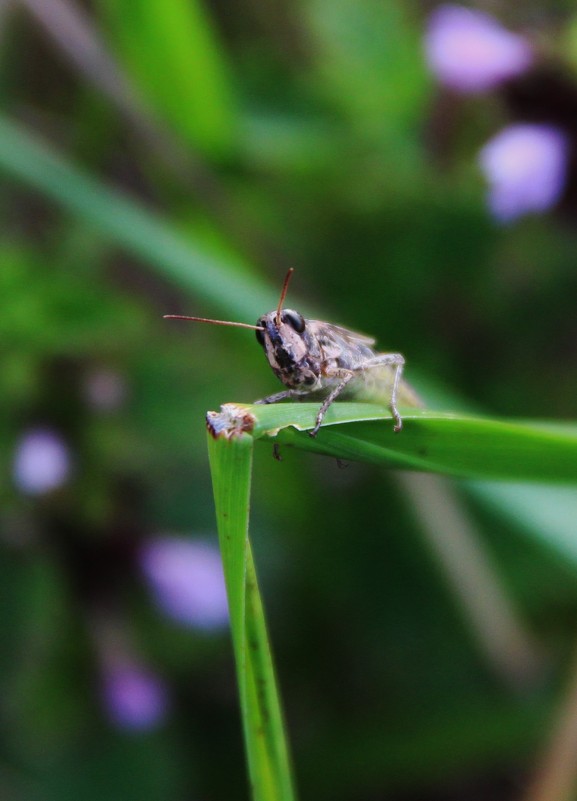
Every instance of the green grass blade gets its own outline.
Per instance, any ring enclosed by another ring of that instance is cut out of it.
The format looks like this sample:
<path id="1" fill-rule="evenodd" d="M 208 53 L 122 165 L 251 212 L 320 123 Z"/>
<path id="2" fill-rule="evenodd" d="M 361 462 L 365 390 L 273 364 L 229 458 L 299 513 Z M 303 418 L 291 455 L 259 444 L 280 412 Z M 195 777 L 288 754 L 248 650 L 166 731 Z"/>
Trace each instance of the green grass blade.
<path id="1" fill-rule="evenodd" d="M 241 709 L 250 776 L 255 801 L 291 801 L 295 798 L 280 704 L 263 611 L 248 536 L 250 492 L 253 438 L 240 432 L 233 437 L 208 435 L 209 453 L 218 528 L 228 595 L 233 642 L 237 669 Z"/>
<path id="2" fill-rule="evenodd" d="M 552 424 L 522 421 L 516 422 L 411 409 L 403 411 L 404 429 L 396 435 L 393 431 L 389 412 L 374 403 L 343 403 L 331 405 L 317 437 L 313 439 L 307 433 L 314 425 L 319 403 L 257 405 L 237 407 L 253 417 L 253 435 L 257 438 L 274 438 L 277 442 L 347 460 L 357 460 L 390 467 L 427 471 L 467 478 L 569 483 L 577 483 L 577 424 Z"/>
<path id="3" fill-rule="evenodd" d="M 271 767 L 269 785 L 265 798 L 287 801 L 296 797 L 293 785 L 292 772 L 283 718 L 269 643 L 264 613 L 249 541 L 247 558 L 246 615 L 246 633 L 250 656 L 249 665 L 252 684 L 258 694 L 258 702 L 262 718 L 261 731 L 265 744 L 265 750 Z"/>
<path id="4" fill-rule="evenodd" d="M 127 196 L 106 187 L 69 162 L 38 138 L 33 136 L 22 126 L 0 116 L 0 169 L 51 198 L 74 215 L 92 225 L 109 239 L 154 268 L 157 273 L 208 302 L 217 311 L 236 315 L 252 323 L 265 309 L 274 308 L 278 300 L 278 292 L 268 292 L 261 281 L 250 275 L 247 268 L 215 254 L 199 240 L 180 234 L 177 229 Z"/>
<path id="5" fill-rule="evenodd" d="M 488 507 L 510 519 L 512 523 L 561 558 L 564 567 L 577 571 L 577 542 L 575 521 L 577 520 L 577 495 L 574 488 L 569 486 L 538 486 L 523 484 L 502 484 L 491 482 L 471 482 L 466 485 L 470 493 Z"/>
<path id="6" fill-rule="evenodd" d="M 236 438 L 233 445 L 231 441 L 218 438 L 209 437 L 209 454 L 219 539 L 227 588 L 232 634 L 236 653 L 241 655 L 244 647 L 245 590 L 245 577 L 248 541 L 248 513 L 250 498 L 253 441 L 250 436 L 244 435 Z"/>
<path id="7" fill-rule="evenodd" d="M 143 92 L 186 140 L 210 154 L 220 155 L 230 152 L 234 139 L 235 115 L 229 71 L 225 62 L 225 51 L 219 44 L 205 6 L 198 0 L 101 0 L 100 5 L 108 22 L 109 35 L 115 39 L 123 55 L 123 61 Z"/>

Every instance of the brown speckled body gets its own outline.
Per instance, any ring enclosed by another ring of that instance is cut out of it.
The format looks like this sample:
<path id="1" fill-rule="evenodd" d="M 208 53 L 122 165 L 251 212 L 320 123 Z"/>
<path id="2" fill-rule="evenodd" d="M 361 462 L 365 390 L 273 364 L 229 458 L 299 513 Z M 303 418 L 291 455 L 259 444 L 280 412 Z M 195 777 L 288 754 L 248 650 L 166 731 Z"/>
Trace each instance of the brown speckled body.
<path id="1" fill-rule="evenodd" d="M 311 396 L 322 396 L 323 400 L 316 417 L 315 425 L 309 434 L 313 437 L 317 435 L 327 409 L 339 396 L 379 402 L 386 398 L 394 421 L 394 432 L 402 429 L 402 420 L 397 408 L 397 400 L 408 406 L 422 406 L 421 402 L 409 386 L 401 380 L 404 364 L 404 357 L 398 353 L 379 353 L 374 350 L 375 339 L 326 322 L 305 319 L 300 313 L 282 307 L 293 271 L 292 267 L 286 274 L 277 309 L 260 317 L 255 326 L 245 323 L 179 315 L 165 315 L 166 318 L 253 329 L 272 369 L 287 389 L 255 402 L 267 404 L 290 398 L 302 399 Z M 221 422 L 210 419 L 212 427 Z"/>
<path id="2" fill-rule="evenodd" d="M 405 405 L 420 406 L 420 401 L 412 390 L 400 379 L 405 359 L 398 353 L 377 353 L 374 349 L 375 339 L 326 322 L 305 319 L 296 311 L 289 309 L 271 311 L 257 321 L 257 339 L 263 348 L 272 370 L 288 389 L 257 402 L 271 403 L 288 398 L 303 398 L 312 394 L 324 393 L 326 397 L 317 417 L 316 425 L 311 434 L 315 437 L 327 409 L 339 395 L 379 402 L 386 398 L 395 422 L 395 431 L 401 430 L 402 422 L 396 407 L 397 398 Z"/>

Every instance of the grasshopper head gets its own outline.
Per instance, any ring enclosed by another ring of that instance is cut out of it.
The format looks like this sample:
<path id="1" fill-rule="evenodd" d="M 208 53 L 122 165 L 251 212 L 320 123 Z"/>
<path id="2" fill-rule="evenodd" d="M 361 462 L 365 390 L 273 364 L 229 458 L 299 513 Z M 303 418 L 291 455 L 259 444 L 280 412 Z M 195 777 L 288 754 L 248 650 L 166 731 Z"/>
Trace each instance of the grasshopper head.
<path id="1" fill-rule="evenodd" d="M 260 318 L 257 323 L 256 338 L 263 348 L 273 371 L 285 386 L 296 389 L 301 388 L 314 389 L 320 386 L 320 365 L 315 353 L 315 339 L 307 328 L 307 322 L 299 312 L 291 309 L 282 309 L 291 277 L 294 270 L 290 268 L 286 274 L 277 308 Z"/>
<path id="2" fill-rule="evenodd" d="M 263 349 L 271 367 L 275 373 L 286 386 L 293 387 L 313 388 L 318 381 L 318 375 L 310 358 L 311 354 L 311 335 L 308 331 L 305 318 L 297 311 L 290 309 L 284 309 L 280 311 L 274 310 L 261 317 L 257 322 L 256 338 Z"/>

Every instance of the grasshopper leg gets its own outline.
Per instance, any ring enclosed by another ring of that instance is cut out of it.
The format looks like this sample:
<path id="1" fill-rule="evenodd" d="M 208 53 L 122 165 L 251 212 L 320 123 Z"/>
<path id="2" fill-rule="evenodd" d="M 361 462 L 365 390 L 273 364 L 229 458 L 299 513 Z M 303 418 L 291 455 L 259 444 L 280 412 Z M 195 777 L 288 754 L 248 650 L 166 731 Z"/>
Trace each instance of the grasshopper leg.
<path id="1" fill-rule="evenodd" d="M 313 439 L 317 435 L 327 410 L 347 385 L 355 376 L 355 372 L 351 370 L 341 370 L 338 375 L 343 379 L 340 382 L 329 394 L 323 402 L 317 414 L 314 428 L 308 433 Z"/>
<path id="2" fill-rule="evenodd" d="M 394 368 L 393 386 L 392 387 L 389 408 L 394 421 L 394 425 L 393 429 L 396 434 L 403 428 L 402 419 L 397 408 L 397 399 L 398 389 L 403 370 L 405 363 L 405 359 L 401 354 L 395 353 L 390 354 L 379 354 L 365 363 L 361 369 L 368 369 L 389 366 Z"/>
<path id="3" fill-rule="evenodd" d="M 271 404 L 287 399 L 292 398 L 303 397 L 310 393 L 297 390 L 292 390 L 288 390 L 282 391 L 258 400 L 254 401 L 254 405 L 261 404 Z"/>

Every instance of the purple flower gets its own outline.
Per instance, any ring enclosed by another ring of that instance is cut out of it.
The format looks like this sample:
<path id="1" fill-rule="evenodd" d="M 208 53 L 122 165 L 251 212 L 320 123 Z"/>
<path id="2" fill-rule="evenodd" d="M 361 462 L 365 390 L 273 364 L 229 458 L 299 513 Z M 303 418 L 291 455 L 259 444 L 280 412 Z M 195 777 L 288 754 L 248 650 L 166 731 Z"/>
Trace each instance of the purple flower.
<path id="1" fill-rule="evenodd" d="M 228 605 L 220 555 L 217 548 L 209 542 L 175 537 L 160 537 L 145 543 L 141 551 L 141 567 L 159 608 L 168 616 L 185 625 L 208 629 L 219 628 L 228 624 Z"/>
<path id="2" fill-rule="evenodd" d="M 13 460 L 13 478 L 16 485 L 22 492 L 31 495 L 40 495 L 45 494 L 62 486 L 68 480 L 71 469 L 71 459 L 68 447 L 59 435 L 50 429 L 40 428 L 34 428 L 26 432 L 21 438 L 17 445 Z"/>
<path id="3" fill-rule="evenodd" d="M 489 207 L 495 218 L 502 222 L 509 222 L 529 212 L 542 212 L 551 208 L 559 199 L 565 186 L 568 155 L 568 141 L 565 134 L 554 126 L 531 124 L 519 124 L 508 126 L 487 143 L 480 153 L 479 160 L 481 168 L 489 184 Z"/>
<path id="4" fill-rule="evenodd" d="M 490 16 L 482 12 L 455 5 L 447 4 L 439 7 L 431 14 L 425 38 L 425 48 L 428 65 L 439 81 L 449 87 L 467 93 L 474 93 L 493 88 L 503 81 L 522 73 L 532 64 L 533 56 L 530 44 L 521 36 L 509 32 Z"/>
<path id="5" fill-rule="evenodd" d="M 139 664 L 127 662 L 123 664 L 108 667 L 102 678 L 102 701 L 110 722 L 118 728 L 136 731 L 148 730 L 157 727 L 164 719 L 168 709 L 168 692 L 164 683 L 158 676 Z"/>

